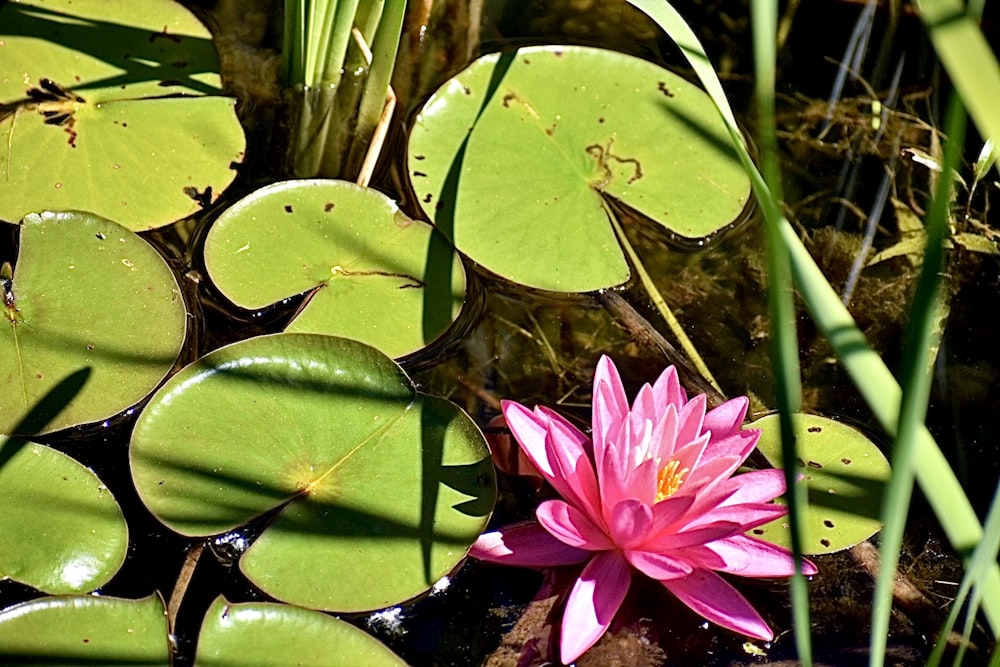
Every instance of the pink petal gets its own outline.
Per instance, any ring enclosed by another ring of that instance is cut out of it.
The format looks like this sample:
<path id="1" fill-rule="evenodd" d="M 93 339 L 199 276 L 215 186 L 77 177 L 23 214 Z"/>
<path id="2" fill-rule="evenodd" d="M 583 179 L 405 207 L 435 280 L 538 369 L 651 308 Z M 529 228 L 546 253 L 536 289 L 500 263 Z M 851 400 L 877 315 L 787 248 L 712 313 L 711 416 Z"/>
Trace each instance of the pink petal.
<path id="1" fill-rule="evenodd" d="M 592 516 L 598 516 L 601 508 L 601 496 L 595 472 L 590 457 L 584 450 L 584 446 L 589 444 L 589 439 L 579 443 L 578 436 L 583 436 L 574 426 L 553 412 L 546 443 L 547 457 L 552 466 L 553 474 L 549 481 L 558 493 L 569 502 Z"/>
<path id="2" fill-rule="evenodd" d="M 703 423 L 703 429 L 711 431 L 715 437 L 720 438 L 740 429 L 746 414 L 749 403 L 747 397 L 738 397 L 725 402 L 707 413 Z"/>
<path id="3" fill-rule="evenodd" d="M 679 411 L 687 401 L 687 395 L 680 383 L 674 366 L 668 366 L 661 374 L 653 385 L 653 390 L 656 401 L 658 405 L 674 405 Z"/>
<path id="4" fill-rule="evenodd" d="M 644 551 L 626 551 L 625 555 L 630 564 L 644 574 L 656 580 L 662 581 L 684 577 L 690 574 L 694 568 L 684 560 L 674 558 L 667 554 L 655 553 Z"/>
<path id="5" fill-rule="evenodd" d="M 706 570 L 696 570 L 686 578 L 663 581 L 663 585 L 686 605 L 698 614 L 712 622 L 731 630 L 760 640 L 769 641 L 773 639 L 773 633 L 761 617 L 745 598 L 733 587 L 720 577 Z"/>
<path id="6" fill-rule="evenodd" d="M 737 532 L 745 532 L 759 526 L 786 515 L 788 511 L 787 506 L 773 503 L 746 503 L 746 504 L 721 506 L 708 511 L 698 516 L 685 526 L 685 530 L 713 525 L 719 522 L 738 524 L 741 529 Z"/>
<path id="7" fill-rule="evenodd" d="M 592 401 L 592 433 L 594 444 L 594 460 L 599 469 L 604 459 L 606 443 L 610 430 L 619 426 L 627 417 L 629 409 L 628 402 L 618 371 L 609 357 L 602 355 L 596 368 Z"/>
<path id="8" fill-rule="evenodd" d="M 703 432 L 707 432 L 703 425 L 705 415 L 706 403 L 706 396 L 703 394 L 699 394 L 685 405 L 679 412 L 679 429 L 677 438 L 680 445 L 693 441 L 700 437 Z"/>
<path id="9" fill-rule="evenodd" d="M 590 552 L 572 547 L 558 540 L 533 520 L 510 525 L 498 531 L 483 534 L 475 541 L 468 555 L 481 560 L 504 564 L 540 568 L 581 563 L 590 556 Z"/>
<path id="10" fill-rule="evenodd" d="M 760 437 L 761 431 L 748 429 L 727 434 L 717 434 L 713 431 L 710 444 L 706 449 L 703 460 L 706 463 L 722 457 L 734 457 L 738 459 L 737 466 L 733 468 L 733 472 L 738 465 L 743 463 L 754 449 Z"/>
<path id="11" fill-rule="evenodd" d="M 650 439 L 650 457 L 665 462 L 673 458 L 678 447 L 684 445 L 688 441 L 679 441 L 678 435 L 679 423 L 677 410 L 672 405 L 668 405 L 655 424 Z"/>
<path id="12" fill-rule="evenodd" d="M 785 474 L 783 470 L 777 469 L 764 469 L 745 473 L 734 476 L 729 481 L 736 490 L 722 504 L 729 505 L 736 504 L 769 502 L 784 494 L 786 490 Z"/>
<path id="13" fill-rule="evenodd" d="M 555 538 L 570 546 L 590 551 L 612 549 L 614 545 L 599 525 L 595 524 L 586 514 L 563 500 L 549 500 L 540 504 L 536 511 L 536 515 L 543 528 Z"/>
<path id="14" fill-rule="evenodd" d="M 646 504 L 634 499 L 627 499 L 616 504 L 613 509 L 610 525 L 610 531 L 612 540 L 619 548 L 626 549 L 634 548 L 646 539 L 653 524 L 653 510 Z"/>
<path id="15" fill-rule="evenodd" d="M 571 663 L 597 642 L 607 629 L 621 605 L 628 590 L 631 580 L 630 566 L 618 552 L 607 551 L 596 554 L 585 567 L 573 587 L 568 597 L 562 623 L 560 658 L 565 665 Z"/>
<path id="16" fill-rule="evenodd" d="M 506 422 L 515 438 L 521 446 L 522 450 L 547 480 L 553 476 L 553 471 L 547 457 L 545 442 L 548 431 L 548 423 L 526 407 L 513 401 L 501 401 L 501 408 Z"/>
<path id="17" fill-rule="evenodd" d="M 741 524 L 737 522 L 719 521 L 710 525 L 700 526 L 672 533 L 663 533 L 649 539 L 643 545 L 643 550 L 662 553 L 707 543 L 726 538 L 744 532 Z"/>
<path id="18" fill-rule="evenodd" d="M 725 560 L 725 567 L 715 569 L 746 577 L 791 577 L 795 571 L 794 559 L 790 551 L 782 547 L 754 538 L 743 535 L 736 536 L 706 544 L 705 548 L 710 550 Z M 803 573 L 809 575 L 816 574 L 817 570 L 814 564 L 807 560 L 803 560 Z"/>
<path id="19" fill-rule="evenodd" d="M 656 535 L 662 532 L 681 519 L 696 500 L 692 497 L 673 496 L 655 504 L 652 508 L 653 514 L 653 524 L 650 531 L 652 535 Z"/>

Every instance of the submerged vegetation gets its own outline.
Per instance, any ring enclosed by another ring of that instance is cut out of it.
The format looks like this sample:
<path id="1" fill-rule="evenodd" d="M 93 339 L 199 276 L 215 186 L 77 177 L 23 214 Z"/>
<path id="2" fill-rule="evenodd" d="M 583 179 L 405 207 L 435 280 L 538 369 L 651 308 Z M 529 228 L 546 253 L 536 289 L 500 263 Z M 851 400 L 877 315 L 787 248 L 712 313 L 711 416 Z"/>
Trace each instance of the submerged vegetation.
<path id="1" fill-rule="evenodd" d="M 1000 72 L 977 21 L 981 6 L 935 1 L 782 6 L 772 2 L 453 2 L 153 0 L 134 10 L 111 0 L 0 0 L 0 369 L 0 662 L 40 664 L 277 665 L 667 664 L 996 662 L 1000 599 L 997 432 L 988 416 L 996 406 L 1000 360 L 984 313 L 996 308 L 999 252 L 992 223 Z M 527 565 L 536 573 L 481 561 Z"/>

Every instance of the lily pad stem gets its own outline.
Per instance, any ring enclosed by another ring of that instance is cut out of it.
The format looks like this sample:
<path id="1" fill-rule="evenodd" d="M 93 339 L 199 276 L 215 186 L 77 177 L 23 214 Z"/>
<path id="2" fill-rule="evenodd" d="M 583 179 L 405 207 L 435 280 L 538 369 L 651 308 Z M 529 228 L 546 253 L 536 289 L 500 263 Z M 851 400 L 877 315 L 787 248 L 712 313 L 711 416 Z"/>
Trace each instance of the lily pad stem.
<path id="1" fill-rule="evenodd" d="M 619 242 L 625 250 L 637 274 L 644 289 L 678 341 L 685 353 L 697 370 L 720 394 L 724 394 L 693 344 L 684 331 L 657 288 L 638 255 L 626 236 L 618 220 L 609 210 L 608 215 Z"/>

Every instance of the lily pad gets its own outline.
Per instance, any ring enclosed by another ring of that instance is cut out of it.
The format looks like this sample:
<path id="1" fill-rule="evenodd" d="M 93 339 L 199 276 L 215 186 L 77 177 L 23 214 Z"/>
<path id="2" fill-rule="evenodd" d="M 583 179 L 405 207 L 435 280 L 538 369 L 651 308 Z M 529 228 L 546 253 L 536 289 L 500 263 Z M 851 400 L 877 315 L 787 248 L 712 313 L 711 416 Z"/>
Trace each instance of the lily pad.
<path id="1" fill-rule="evenodd" d="M 879 516 L 882 491 L 891 474 L 889 463 L 879 449 L 859 431 L 843 423 L 817 415 L 795 414 L 794 420 L 798 452 L 801 459 L 798 466 L 808 489 L 809 508 L 806 515 L 803 551 L 808 554 L 824 554 L 846 549 L 869 538 L 881 528 Z M 772 465 L 781 466 L 779 415 L 773 414 L 759 419 L 748 425 L 763 431 L 758 448 Z M 787 547 L 791 545 L 787 518 L 781 518 L 751 531 L 750 535 Z"/>
<path id="2" fill-rule="evenodd" d="M 130 451 L 132 474 L 141 498 L 160 521 L 185 536 L 206 536 L 230 532 L 268 514 L 266 527 L 241 558 L 240 568 L 262 590 L 282 601 L 322 610 L 357 611 L 382 608 L 422 593 L 457 565 L 486 524 L 495 494 L 493 470 L 483 436 L 464 412 L 445 400 L 418 394 L 399 366 L 374 348 L 352 340 L 322 335 L 284 333 L 250 339 L 217 350 L 177 373 L 154 395 L 135 426 Z"/>
<path id="3" fill-rule="evenodd" d="M 50 594 L 83 593 L 97 588 L 108 582 L 124 562 L 128 544 L 128 530 L 121 510 L 110 492 L 93 472 L 67 455 L 42 445 L 0 435 L 0 504 L 4 509 L 0 514 L 0 577 L 13 579 Z"/>
<path id="4" fill-rule="evenodd" d="M 308 302 L 286 329 L 290 332 L 323 333 L 361 340 L 396 358 L 425 347 L 447 329 L 461 309 L 465 288 L 465 274 L 460 259 L 443 236 L 427 224 L 408 218 L 393 201 L 373 190 L 337 180 L 300 180 L 277 183 L 257 190 L 224 212 L 213 225 L 205 244 L 205 262 L 211 278 L 225 296 L 244 309 L 259 309 L 298 294 L 308 293 Z"/>
<path id="5" fill-rule="evenodd" d="M 166 616 L 162 600 L 152 596 L 139 600 L 133 600 L 96 596 L 64 596 L 41 598 L 13 606 L 0 612 L 0 663 L 12 665 L 74 666 L 85 665 L 147 665 L 160 667 L 171 664 Z"/>
<path id="6" fill-rule="evenodd" d="M 3 284 L 4 304 L 0 313 L 0 381 L 0 432 L 12 433 L 34 404 L 74 372 L 90 368 L 90 377 L 71 402 L 38 431 L 48 432 L 74 425 L 103 420 L 128 408 L 149 393 L 171 369 L 179 354 L 185 334 L 186 312 L 177 282 L 163 259 L 141 238 L 116 223 L 89 214 L 69 212 L 27 215 L 20 225 L 19 255 L 11 279 Z"/>
<path id="7" fill-rule="evenodd" d="M 626 282 L 630 269 L 609 220 L 609 199 L 633 208 L 681 238 L 698 239 L 712 235 L 735 220 L 749 200 L 750 186 L 712 101 L 701 89 L 656 65 L 619 53 L 577 46 L 539 46 L 481 58 L 442 86 L 423 106 L 411 131 L 408 150 L 408 171 L 418 200 L 429 218 L 454 241 L 456 247 L 489 270 L 523 284 L 556 291 L 590 291 Z"/>
<path id="8" fill-rule="evenodd" d="M 161 226 L 190 215 L 219 196 L 236 175 L 233 163 L 242 162 L 246 141 L 232 99 L 221 96 L 217 56 L 208 30 L 183 6 L 170 0 L 136 3 L 125 0 L 13 0 L 0 5 L 0 157 L 0 218 L 13 221 L 32 211 L 56 208 L 85 210 L 117 220 L 135 231 Z"/>
<path id="9" fill-rule="evenodd" d="M 232 604 L 220 597 L 216 599 L 207 613 L 199 635 L 195 667 L 294 667 L 305 665 L 320 667 L 354 667 L 359 664 L 368 667 L 403 667 L 405 663 L 380 642 L 350 624 L 318 612 L 288 605 L 269 603 Z"/>

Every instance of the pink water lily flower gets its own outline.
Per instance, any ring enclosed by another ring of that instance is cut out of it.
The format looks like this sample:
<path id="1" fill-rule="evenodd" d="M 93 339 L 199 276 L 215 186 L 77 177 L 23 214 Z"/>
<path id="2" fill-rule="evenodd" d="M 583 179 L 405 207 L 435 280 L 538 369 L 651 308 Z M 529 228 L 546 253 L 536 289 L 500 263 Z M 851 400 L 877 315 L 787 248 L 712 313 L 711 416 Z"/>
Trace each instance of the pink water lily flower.
<path id="1" fill-rule="evenodd" d="M 667 368 L 653 385 L 643 385 L 630 409 L 618 371 L 608 357 L 602 357 L 596 370 L 592 412 L 592 439 L 556 412 L 540 406 L 533 411 L 511 400 L 501 404 L 507 424 L 531 461 L 563 499 L 544 501 L 536 510 L 537 521 L 521 522 L 481 536 L 472 547 L 471 556 L 498 563 L 541 568 L 586 563 L 567 598 L 562 620 L 560 658 L 566 664 L 574 661 L 602 637 L 623 602 L 635 571 L 656 580 L 692 610 L 716 624 L 757 639 L 770 640 L 774 634 L 749 602 L 716 571 L 748 577 L 784 577 L 794 574 L 794 559 L 788 550 L 744 533 L 785 514 L 788 509 L 771 501 L 785 492 L 784 472 L 772 468 L 733 475 L 755 447 L 761 432 L 740 429 L 749 403 L 746 398 L 733 399 L 706 413 L 705 395 L 688 400 L 673 367 Z M 802 568 L 807 575 L 817 573 L 813 564 L 805 561 Z"/>

